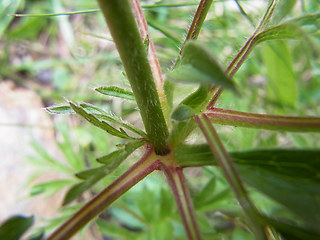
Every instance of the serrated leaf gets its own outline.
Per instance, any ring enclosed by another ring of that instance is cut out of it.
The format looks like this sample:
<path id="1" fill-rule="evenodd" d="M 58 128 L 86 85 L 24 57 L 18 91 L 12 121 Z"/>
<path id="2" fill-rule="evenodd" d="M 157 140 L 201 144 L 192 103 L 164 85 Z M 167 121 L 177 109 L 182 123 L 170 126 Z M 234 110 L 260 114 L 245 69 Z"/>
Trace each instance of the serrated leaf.
<path id="1" fill-rule="evenodd" d="M 56 114 L 73 114 L 75 113 L 71 107 L 69 106 L 50 106 L 52 107 L 47 107 L 46 109 L 49 113 Z"/>
<path id="2" fill-rule="evenodd" d="M 103 121 L 111 122 L 119 125 L 131 131 L 136 133 L 141 136 L 145 138 L 147 138 L 147 137 L 146 133 L 132 125 L 124 122 L 122 119 L 115 115 L 111 113 L 108 113 L 99 108 L 96 107 L 88 104 L 80 104 L 80 107 L 84 108 L 87 112 L 94 115 L 98 120 Z M 128 135 L 125 133 L 124 133 L 124 134 Z"/>
<path id="3" fill-rule="evenodd" d="M 122 98 L 124 99 L 131 100 L 135 100 L 135 96 L 134 96 L 133 92 L 128 91 L 121 88 L 114 86 L 106 87 L 102 86 L 104 87 L 99 87 L 94 90 L 105 95 Z"/>
<path id="4" fill-rule="evenodd" d="M 180 82 L 187 83 L 191 83 L 208 84 L 213 85 L 220 86 L 231 89 L 235 91 L 235 86 L 231 79 L 224 72 L 215 59 L 209 52 L 209 51 L 195 41 L 190 41 L 186 43 L 183 51 L 180 64 L 171 72 L 168 75 L 168 79 Z"/>
<path id="5" fill-rule="evenodd" d="M 85 119 L 94 125 L 104 130 L 110 134 L 121 138 L 127 139 L 131 139 L 132 138 L 122 132 L 114 128 L 110 125 L 104 121 L 101 121 L 98 119 L 92 114 L 88 113 L 81 107 L 79 107 L 74 104 L 70 102 L 70 105 L 74 111 Z"/>
<path id="6" fill-rule="evenodd" d="M 32 216 L 28 217 L 18 215 L 10 218 L 5 221 L 0 227 L 0 239 L 6 240 L 17 240 L 21 239 L 22 235 L 33 225 L 34 219 Z"/>

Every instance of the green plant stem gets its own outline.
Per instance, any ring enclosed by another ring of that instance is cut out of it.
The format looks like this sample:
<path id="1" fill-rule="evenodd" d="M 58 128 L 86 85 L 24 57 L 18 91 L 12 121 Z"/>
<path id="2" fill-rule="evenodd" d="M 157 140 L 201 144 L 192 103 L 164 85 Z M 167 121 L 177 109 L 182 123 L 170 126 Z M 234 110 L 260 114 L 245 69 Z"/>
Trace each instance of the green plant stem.
<path id="1" fill-rule="evenodd" d="M 160 101 L 161 106 L 166 120 L 168 121 L 170 112 L 169 109 L 164 90 L 164 81 L 162 75 L 162 73 L 159 61 L 156 55 L 155 47 L 153 42 L 148 28 L 148 24 L 145 18 L 139 1 L 137 0 L 130 0 L 139 28 L 142 39 L 148 39 L 148 59 L 151 69 L 154 81 L 156 86 Z"/>
<path id="2" fill-rule="evenodd" d="M 133 14 L 129 0 L 98 0 L 100 6 L 105 18 L 114 41 L 119 53 L 138 105 L 140 112 L 149 140 L 153 145 L 157 154 L 162 155 L 166 154 L 168 150 L 166 141 L 168 134 L 168 130 L 162 110 L 159 98 L 153 78 L 152 72 L 148 61 L 147 52 L 142 39 Z"/>
<path id="3" fill-rule="evenodd" d="M 278 2 L 278 0 L 272 0 L 268 7 L 265 14 L 257 27 L 252 35 L 246 42 L 239 52 L 233 60 L 229 65 L 226 71 L 226 72 L 230 78 L 232 78 L 242 65 L 248 56 L 252 49 L 255 38 L 259 33 L 261 31 L 266 27 L 269 22 L 276 7 Z M 216 102 L 222 93 L 223 89 L 219 88 L 216 92 L 208 105 L 209 108 L 214 106 Z"/>
<path id="4" fill-rule="evenodd" d="M 289 116 L 284 116 L 261 114 L 249 113 L 231 110 L 225 109 L 216 108 L 212 108 L 210 113 L 204 113 L 213 123 L 218 124 L 235 126 L 264 129 L 271 130 L 301 132 L 320 132 L 320 117 L 311 117 Z"/>
<path id="5" fill-rule="evenodd" d="M 156 169 L 157 169 L 158 165 L 157 157 L 154 153 L 152 148 L 149 148 L 143 157 L 109 186 L 90 201 L 61 226 L 52 233 L 47 239 L 50 240 L 63 240 L 68 239 L 72 236 L 78 231 L 86 224 L 100 213 L 113 202 L 137 183 Z"/>
<path id="6" fill-rule="evenodd" d="M 249 197 L 247 192 L 243 185 L 239 175 L 237 171 L 229 154 L 224 147 L 217 133 L 210 120 L 206 115 L 202 115 L 201 117 L 197 116 L 194 117 L 201 130 L 205 137 L 209 145 L 211 150 L 216 158 L 218 163 L 237 199 L 245 214 L 250 228 L 252 232 L 257 240 L 262 240 L 267 239 L 264 229 L 264 224 L 260 223 L 261 219 L 260 215 Z"/>
<path id="7" fill-rule="evenodd" d="M 178 208 L 187 236 L 189 240 L 201 240 L 202 238 L 201 233 L 199 229 L 192 201 L 189 191 L 187 187 L 185 178 L 182 171 L 181 167 L 172 166 L 168 166 L 160 162 L 160 168 L 165 174 L 172 190 L 177 204 Z"/>
<path id="8" fill-rule="evenodd" d="M 184 46 L 188 40 L 192 40 L 197 39 L 205 19 L 213 1 L 214 0 L 201 0 L 199 4 L 192 22 L 190 26 L 185 40 L 182 46 L 181 47 L 179 55 L 174 65 L 175 67 L 179 61 L 183 51 L 184 47 Z"/>

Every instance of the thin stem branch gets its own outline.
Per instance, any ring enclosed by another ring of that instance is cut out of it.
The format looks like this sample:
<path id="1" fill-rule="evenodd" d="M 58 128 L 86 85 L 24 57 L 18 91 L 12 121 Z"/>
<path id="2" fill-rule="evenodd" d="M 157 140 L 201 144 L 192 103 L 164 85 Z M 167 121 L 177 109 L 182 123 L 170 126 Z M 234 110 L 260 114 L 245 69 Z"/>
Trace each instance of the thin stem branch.
<path id="1" fill-rule="evenodd" d="M 46 240 L 63 240 L 68 239 L 72 236 L 86 224 L 95 217 L 99 214 L 107 207 L 137 183 L 156 169 L 157 169 L 158 165 L 157 157 L 154 152 L 152 148 L 149 148 L 141 159 L 109 186 L 90 201 L 61 226 L 52 233 Z"/>
<path id="2" fill-rule="evenodd" d="M 213 1 L 214 0 L 201 0 L 199 4 L 192 22 L 190 26 L 185 40 L 182 46 L 181 47 L 179 55 L 176 61 L 174 66 L 176 66 L 179 61 L 183 51 L 184 46 L 188 40 L 190 40 L 197 39 L 205 19 Z"/>
<path id="3" fill-rule="evenodd" d="M 135 96 L 148 137 L 155 149 L 156 153 L 163 155 L 168 152 L 167 143 L 168 129 L 166 123 L 153 77 L 151 68 L 148 60 L 147 51 L 140 34 L 129 0 L 124 0 L 120 1 L 116 0 L 98 0 L 99 3 L 119 53 L 133 91 Z"/>
<path id="4" fill-rule="evenodd" d="M 182 171 L 181 167 L 172 166 L 168 166 L 160 162 L 160 168 L 165 174 L 172 190 L 176 201 L 181 218 L 187 235 L 189 240 L 201 240 L 202 238 L 200 230 L 197 221 L 191 197 L 189 191 L 187 187 L 185 178 Z"/>
<path id="5" fill-rule="evenodd" d="M 278 0 L 272 0 L 268 7 L 265 14 L 257 27 L 252 35 L 246 42 L 239 52 L 227 68 L 226 72 L 230 78 L 233 77 L 242 65 L 248 56 L 251 51 L 254 44 L 255 37 L 266 27 L 269 22 L 276 7 L 278 2 Z M 222 94 L 223 90 L 222 88 L 219 88 L 208 105 L 208 107 L 213 107 L 220 96 Z"/>
<path id="6" fill-rule="evenodd" d="M 260 215 L 249 197 L 247 192 L 243 185 L 239 175 L 228 152 L 227 152 L 210 120 L 206 115 L 202 115 L 202 117 L 196 116 L 194 117 L 201 130 L 205 137 L 212 151 L 228 182 L 235 195 L 247 218 L 248 223 L 254 235 L 256 240 L 263 239 L 267 239 L 266 235 L 264 231 L 264 225 L 260 223 Z"/>
<path id="7" fill-rule="evenodd" d="M 289 131 L 298 132 L 320 132 L 320 117 L 308 116 L 309 117 L 293 116 L 281 116 L 275 115 L 261 114 L 249 113 L 231 110 L 218 108 L 210 108 L 211 112 L 205 114 L 213 123 L 225 125 L 238 126 L 243 127 L 264 129 L 271 130 Z"/>

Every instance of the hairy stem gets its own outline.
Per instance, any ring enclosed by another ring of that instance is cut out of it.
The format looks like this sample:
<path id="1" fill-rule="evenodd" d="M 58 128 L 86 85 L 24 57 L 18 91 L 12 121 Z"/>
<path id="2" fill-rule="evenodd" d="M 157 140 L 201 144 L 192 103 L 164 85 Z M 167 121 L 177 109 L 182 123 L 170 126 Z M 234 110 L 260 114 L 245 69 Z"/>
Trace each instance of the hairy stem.
<path id="1" fill-rule="evenodd" d="M 103 211 L 107 207 L 113 202 L 137 183 L 156 169 L 158 166 L 157 156 L 154 153 L 152 148 L 149 148 L 146 152 L 144 156 L 127 171 L 122 175 L 115 181 L 90 201 L 61 226 L 52 233 L 47 239 L 50 240 L 63 240 L 68 239 L 72 236 L 91 220 Z"/>
<path id="2" fill-rule="evenodd" d="M 247 192 L 243 185 L 239 175 L 229 154 L 226 150 L 221 141 L 215 129 L 210 121 L 205 114 L 201 116 L 203 117 L 195 116 L 195 120 L 199 126 L 205 137 L 211 149 L 229 184 L 235 195 L 247 218 L 248 223 L 251 230 L 257 240 L 262 240 L 267 239 L 264 229 L 264 224 L 260 223 L 261 220 L 260 215 L 249 197 Z"/>
<path id="3" fill-rule="evenodd" d="M 162 155 L 167 153 L 167 142 L 168 130 L 162 110 L 159 98 L 153 77 L 151 68 L 148 61 L 147 50 L 143 43 L 129 0 L 98 0 L 100 6 L 105 18 L 112 36 L 117 48 L 136 99 L 145 128 L 149 139 L 153 145 L 157 154 Z"/>
<path id="4" fill-rule="evenodd" d="M 298 132 L 320 132 L 320 117 L 310 117 L 288 116 L 281 116 L 275 115 L 259 114 L 249 113 L 231 110 L 216 108 L 212 108 L 210 112 L 204 114 L 213 122 L 217 124 L 236 126 L 252 128 L 266 129 L 271 130 L 289 131 Z"/>
<path id="5" fill-rule="evenodd" d="M 189 240 L 201 240 L 202 238 L 201 233 L 199 229 L 192 201 L 186 183 L 181 167 L 172 166 L 168 166 L 160 162 L 160 168 L 165 174 L 172 190 L 176 201 L 181 218 L 187 235 Z"/>
<path id="6" fill-rule="evenodd" d="M 144 16 L 140 2 L 137 0 L 130 0 L 139 27 L 140 33 L 143 39 L 148 39 L 148 58 L 152 73 L 153 77 L 157 90 L 160 99 L 160 103 L 164 113 L 165 117 L 166 115 L 166 120 L 169 115 L 168 109 L 169 110 L 164 91 L 164 85 L 163 87 L 164 82 L 158 58 L 157 58 L 155 49 L 154 44 L 150 35 L 147 22 Z"/>

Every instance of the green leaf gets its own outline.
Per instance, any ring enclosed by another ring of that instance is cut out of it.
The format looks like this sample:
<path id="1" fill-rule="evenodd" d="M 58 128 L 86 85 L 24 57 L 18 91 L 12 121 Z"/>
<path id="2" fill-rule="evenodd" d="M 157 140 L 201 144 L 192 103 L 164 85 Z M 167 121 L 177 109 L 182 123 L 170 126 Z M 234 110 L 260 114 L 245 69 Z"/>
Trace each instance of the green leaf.
<path id="1" fill-rule="evenodd" d="M 0 227 L 0 239 L 7 240 L 17 240 L 21 239 L 22 235 L 32 226 L 34 222 L 34 218 L 32 217 L 27 217 L 18 215 L 10 218 L 5 221 Z"/>
<path id="2" fill-rule="evenodd" d="M 171 119 L 175 120 L 180 121 L 186 120 L 193 116 L 195 114 L 196 114 L 195 110 L 188 106 L 183 104 L 181 104 L 175 109 L 171 115 Z"/>
<path id="3" fill-rule="evenodd" d="M 277 171 L 266 169 L 262 166 L 252 166 L 237 165 L 239 171 L 244 181 L 283 205 L 297 215 L 304 219 L 309 226 L 314 229 L 318 229 L 320 222 L 320 183 L 317 181 L 306 181 L 305 178 L 299 178 L 299 176 L 289 177 L 285 174 L 281 174 Z M 296 172 L 304 170 L 297 168 Z M 276 170 L 277 165 L 273 166 Z M 302 158 L 306 160 L 308 158 Z"/>
<path id="4" fill-rule="evenodd" d="M 135 235 L 139 234 L 132 231 L 130 231 L 122 226 L 118 226 L 118 225 L 112 222 L 106 222 L 105 220 L 99 219 L 97 221 L 98 228 L 99 226 L 99 231 L 105 235 L 114 237 L 117 239 L 135 239 L 138 237 Z"/>
<path id="5" fill-rule="evenodd" d="M 71 107 L 69 106 L 52 106 L 45 108 L 49 113 L 56 114 L 73 114 L 75 113 Z"/>
<path id="6" fill-rule="evenodd" d="M 298 0 L 280 0 L 278 4 L 273 15 L 272 22 L 274 24 L 278 23 L 289 14 L 295 5 L 297 1 Z"/>
<path id="7" fill-rule="evenodd" d="M 286 22 L 288 23 L 281 24 L 274 27 L 269 28 L 266 30 L 260 33 L 256 36 L 254 40 L 254 44 L 259 44 L 263 42 L 271 40 L 290 39 L 297 39 L 302 37 L 304 33 L 303 32 L 301 28 L 296 24 L 292 22 Z"/>
<path id="8" fill-rule="evenodd" d="M 103 164 L 107 166 L 110 170 L 115 168 L 120 165 L 120 163 L 124 160 L 134 151 L 138 148 L 142 146 L 145 143 L 142 141 L 134 141 L 127 144 L 126 144 L 124 149 L 117 150 L 105 156 L 101 157 L 97 159 L 98 162 Z"/>
<path id="9" fill-rule="evenodd" d="M 125 122 L 122 119 L 111 113 L 108 113 L 101 109 L 91 105 L 87 104 L 80 104 L 80 108 L 81 107 L 87 111 L 89 113 L 94 115 L 97 119 L 101 121 L 105 121 L 109 122 L 114 123 L 123 127 L 145 138 L 147 138 L 147 137 L 146 133 L 132 125 Z"/>
<path id="10" fill-rule="evenodd" d="M 133 92 L 128 91 L 121 88 L 114 86 L 106 87 L 102 86 L 104 87 L 99 87 L 94 90 L 105 95 L 122 98 L 124 99 L 131 100 L 135 100 L 135 98 Z"/>
<path id="11" fill-rule="evenodd" d="M 269 99 L 281 105 L 287 106 L 294 106 L 296 102 L 298 97 L 298 93 L 291 55 L 286 43 L 281 41 L 277 41 L 265 45 L 263 52 L 263 60 L 265 64 L 267 73 L 268 80 L 267 85 L 267 95 Z"/>
<path id="12" fill-rule="evenodd" d="M 320 223 L 320 150 L 314 150 L 271 149 L 269 150 L 257 150 L 241 152 L 233 152 L 231 155 L 244 181 L 288 208 L 306 221 L 309 225 L 315 229 Z M 177 161 L 180 166 L 217 165 L 208 145 L 205 144 L 201 145 L 181 145 L 176 148 L 175 154 Z"/>
<path id="13" fill-rule="evenodd" d="M 84 170 L 75 174 L 76 177 L 83 180 L 87 180 L 87 179 L 91 178 L 96 175 L 100 175 L 101 173 L 105 171 L 106 167 L 105 166 L 101 166 L 101 167 L 92 168 L 90 169 Z"/>
<path id="14" fill-rule="evenodd" d="M 234 84 L 230 78 L 224 72 L 215 59 L 209 52 L 209 51 L 195 41 L 189 41 L 185 46 L 183 51 L 182 56 L 180 63 L 173 71 L 168 74 L 168 79 L 186 83 L 194 83 L 215 85 L 220 86 L 231 89 L 235 91 L 236 89 Z"/>
<path id="15" fill-rule="evenodd" d="M 0 38 L 6 30 L 13 18 L 11 15 L 9 18 L 8 14 L 13 14 L 17 11 L 19 6 L 21 2 L 21 0 L 13 0 L 9 1 L 0 1 Z"/>
<path id="16" fill-rule="evenodd" d="M 45 182 L 40 183 L 33 186 L 32 187 L 30 191 L 31 196 L 34 196 L 42 193 L 46 193 L 47 195 L 51 195 L 57 192 L 62 188 L 67 186 L 73 181 L 71 180 L 66 180 L 60 179 L 62 180 L 53 180 Z"/>
<path id="17" fill-rule="evenodd" d="M 114 128 L 110 125 L 104 121 L 102 121 L 96 118 L 93 114 L 87 113 L 84 109 L 84 108 L 76 106 L 76 105 L 70 102 L 70 105 L 74 111 L 85 119 L 89 122 L 98 127 L 104 130 L 110 134 L 121 138 L 128 139 L 132 139 L 128 135 Z"/>
<path id="18" fill-rule="evenodd" d="M 201 206 L 209 202 L 211 202 L 213 196 L 214 198 L 214 192 L 216 188 L 216 178 L 215 176 L 210 179 L 200 192 L 198 192 L 194 199 L 195 207 Z"/>
<path id="19" fill-rule="evenodd" d="M 274 219 L 264 216 L 263 217 L 264 221 L 265 221 L 281 234 L 281 236 L 285 238 L 283 239 L 294 240 L 306 240 L 304 239 L 312 240 L 316 240 L 320 239 L 320 234 L 319 230 L 316 232 L 297 225 L 293 225 L 292 223 L 287 223 L 283 221 Z"/>

